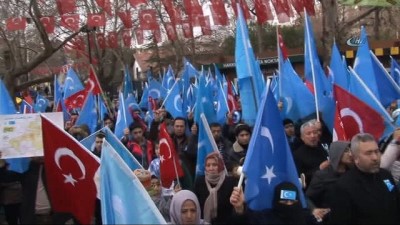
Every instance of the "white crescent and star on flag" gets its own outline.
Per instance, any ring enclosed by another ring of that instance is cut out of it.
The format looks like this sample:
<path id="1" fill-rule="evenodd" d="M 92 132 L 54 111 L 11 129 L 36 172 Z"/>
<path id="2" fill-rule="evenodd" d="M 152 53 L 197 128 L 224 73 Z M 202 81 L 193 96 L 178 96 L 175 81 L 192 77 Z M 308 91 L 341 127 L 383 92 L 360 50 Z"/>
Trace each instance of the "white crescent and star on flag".
<path id="1" fill-rule="evenodd" d="M 57 166 L 61 171 L 62 169 L 62 168 L 60 164 L 60 158 L 64 156 L 66 156 L 72 158 L 77 164 L 82 174 L 83 175 L 77 179 L 82 180 L 84 180 L 86 175 L 86 170 L 84 165 L 80 159 L 75 155 L 73 151 L 65 147 L 63 147 L 57 149 L 54 155 L 54 160 Z M 65 178 L 64 183 L 69 183 L 74 186 L 78 181 L 73 177 L 71 173 L 66 174 L 62 173 L 62 174 Z"/>
<path id="2" fill-rule="evenodd" d="M 271 147 L 272 154 L 274 154 L 274 144 L 272 136 L 270 131 L 268 127 L 262 126 L 260 132 L 261 136 L 265 137 L 269 140 Z M 266 171 L 265 174 L 260 177 L 268 180 L 268 184 L 271 184 L 272 179 L 276 177 L 273 170 L 274 170 L 274 166 L 272 165 L 271 167 L 265 166 L 266 167 Z"/>

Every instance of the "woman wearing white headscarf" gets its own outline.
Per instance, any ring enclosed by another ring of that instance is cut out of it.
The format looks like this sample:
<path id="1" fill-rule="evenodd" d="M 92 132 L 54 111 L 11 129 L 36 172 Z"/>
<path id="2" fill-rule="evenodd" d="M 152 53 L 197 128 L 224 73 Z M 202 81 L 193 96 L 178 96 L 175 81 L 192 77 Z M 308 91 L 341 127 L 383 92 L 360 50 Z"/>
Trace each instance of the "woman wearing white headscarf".
<path id="1" fill-rule="evenodd" d="M 201 215 L 201 211 L 198 199 L 194 193 L 188 190 L 181 190 L 174 195 L 171 202 L 170 211 L 171 224 L 183 225 L 183 224 L 187 225 L 192 224 L 204 224 L 200 217 Z"/>

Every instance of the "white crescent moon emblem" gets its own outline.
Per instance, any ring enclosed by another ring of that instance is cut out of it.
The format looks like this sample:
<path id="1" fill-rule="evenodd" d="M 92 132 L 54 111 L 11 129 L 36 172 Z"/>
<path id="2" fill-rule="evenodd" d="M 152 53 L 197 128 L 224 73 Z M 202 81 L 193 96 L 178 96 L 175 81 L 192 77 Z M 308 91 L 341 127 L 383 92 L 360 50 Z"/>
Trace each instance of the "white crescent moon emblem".
<path id="1" fill-rule="evenodd" d="M 58 148 L 55 153 L 54 158 L 55 161 L 59 169 L 62 170 L 61 166 L 60 165 L 60 158 L 63 156 L 68 156 L 75 160 L 79 167 L 82 173 L 82 176 L 78 179 L 82 180 L 85 179 L 86 171 L 85 172 L 85 167 L 81 161 L 70 149 L 64 147 L 62 148 Z"/>
<path id="2" fill-rule="evenodd" d="M 162 143 L 163 144 L 166 144 L 168 147 L 169 153 L 169 157 L 166 159 L 171 159 L 172 158 L 172 154 L 171 149 L 166 139 L 167 138 L 162 138 L 159 142 L 160 147 Z"/>
<path id="3" fill-rule="evenodd" d="M 153 19 L 153 16 L 149 13 L 145 13 L 142 15 L 143 21 L 144 19 L 146 23 L 150 23 Z"/>
<path id="4" fill-rule="evenodd" d="M 42 98 L 38 100 L 38 104 L 42 105 L 46 105 L 46 101 Z M 44 103 L 41 103 L 42 102 Z"/>
<path id="5" fill-rule="evenodd" d="M 41 23 L 42 21 L 43 26 L 48 26 L 50 22 L 50 18 L 48 17 L 43 17 L 41 18 L 40 19 Z"/>
<path id="6" fill-rule="evenodd" d="M 218 102 L 220 101 L 216 102 L 216 109 L 217 107 L 216 111 L 219 112 L 221 108 L 220 102 Z"/>
<path id="7" fill-rule="evenodd" d="M 182 108 L 181 110 L 182 107 L 179 107 L 177 106 L 177 102 L 182 99 L 181 98 L 179 95 L 176 95 L 174 98 L 174 107 L 177 111 L 182 112 Z M 179 102 L 181 106 L 182 106 L 181 101 Z"/>
<path id="8" fill-rule="evenodd" d="M 170 82 L 174 82 L 173 78 L 171 75 L 169 78 L 168 76 L 167 83 L 168 87 L 171 87 Z"/>
<path id="9" fill-rule="evenodd" d="M 18 17 L 19 18 L 13 18 L 12 20 L 14 24 L 18 24 L 18 25 L 22 23 L 22 19 Z"/>
<path id="10" fill-rule="evenodd" d="M 344 108 L 340 110 L 340 114 L 342 118 L 343 118 L 347 116 L 353 117 L 353 118 L 356 122 L 359 128 L 359 132 L 364 132 L 363 127 L 362 119 L 360 118 L 358 114 L 349 108 Z"/>
<path id="11" fill-rule="evenodd" d="M 285 113 L 288 114 L 292 108 L 293 104 L 293 102 L 292 98 L 288 97 L 284 97 L 285 101 L 286 99 L 287 106 L 286 104 L 286 109 Z"/>
<path id="12" fill-rule="evenodd" d="M 90 79 L 88 79 L 88 81 L 90 85 L 89 92 L 93 90 L 95 86 L 94 81 Z"/>
<path id="13" fill-rule="evenodd" d="M 160 90 L 154 88 L 150 90 L 149 89 L 148 95 L 152 97 L 154 98 L 152 99 L 159 99 L 161 94 L 160 91 Z M 150 93 L 154 93 L 152 92 L 156 93 L 156 96 L 154 96 Z"/>
<path id="14" fill-rule="evenodd" d="M 102 21 L 102 17 L 99 15 L 92 15 L 91 18 L 94 22 L 98 23 Z"/>
<path id="15" fill-rule="evenodd" d="M 265 127 L 261 127 L 261 136 L 263 136 L 269 139 L 270 145 L 271 143 L 272 153 L 274 153 L 274 145 L 272 136 L 270 132 L 269 128 Z"/>
<path id="16" fill-rule="evenodd" d="M 84 99 L 84 95 L 78 95 L 76 99 L 77 102 L 78 100 L 79 99 Z"/>
<path id="17" fill-rule="evenodd" d="M 98 36 L 97 37 L 98 42 L 104 42 L 104 36 L 100 35 Z"/>
<path id="18" fill-rule="evenodd" d="M 68 18 L 64 18 L 66 19 L 64 20 L 67 25 L 72 26 L 70 25 L 75 25 L 75 18 L 69 17 Z"/>

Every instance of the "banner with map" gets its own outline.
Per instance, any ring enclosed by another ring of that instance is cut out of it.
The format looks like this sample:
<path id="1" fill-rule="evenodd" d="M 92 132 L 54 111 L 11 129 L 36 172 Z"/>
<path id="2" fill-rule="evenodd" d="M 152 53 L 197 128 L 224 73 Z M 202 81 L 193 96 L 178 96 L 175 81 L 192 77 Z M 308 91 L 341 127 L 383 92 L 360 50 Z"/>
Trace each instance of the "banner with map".
<path id="1" fill-rule="evenodd" d="M 0 150 L 2 155 L 2 159 L 15 158 L 28 157 L 43 156 L 43 150 L 42 129 L 40 115 L 36 113 L 34 114 L 22 114 L 0 115 Z M 62 112 L 55 112 L 53 113 L 43 113 L 47 117 L 60 127 L 63 127 L 63 116 Z"/>

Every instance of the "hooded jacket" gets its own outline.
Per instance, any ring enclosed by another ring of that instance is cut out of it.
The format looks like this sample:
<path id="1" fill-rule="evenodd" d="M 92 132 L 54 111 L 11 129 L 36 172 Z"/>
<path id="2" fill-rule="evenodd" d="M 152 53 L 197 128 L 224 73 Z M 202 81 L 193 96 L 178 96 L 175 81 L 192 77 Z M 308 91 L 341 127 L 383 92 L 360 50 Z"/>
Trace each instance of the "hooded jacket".
<path id="1" fill-rule="evenodd" d="M 331 200 L 334 196 L 332 189 L 333 184 L 335 184 L 342 174 L 337 171 L 338 166 L 342 156 L 347 147 L 349 146 L 350 142 L 342 141 L 331 142 L 329 153 L 329 158 L 330 164 L 326 169 L 316 171 L 310 184 L 306 192 L 306 196 L 313 202 L 316 207 L 321 208 L 329 208 Z"/>

